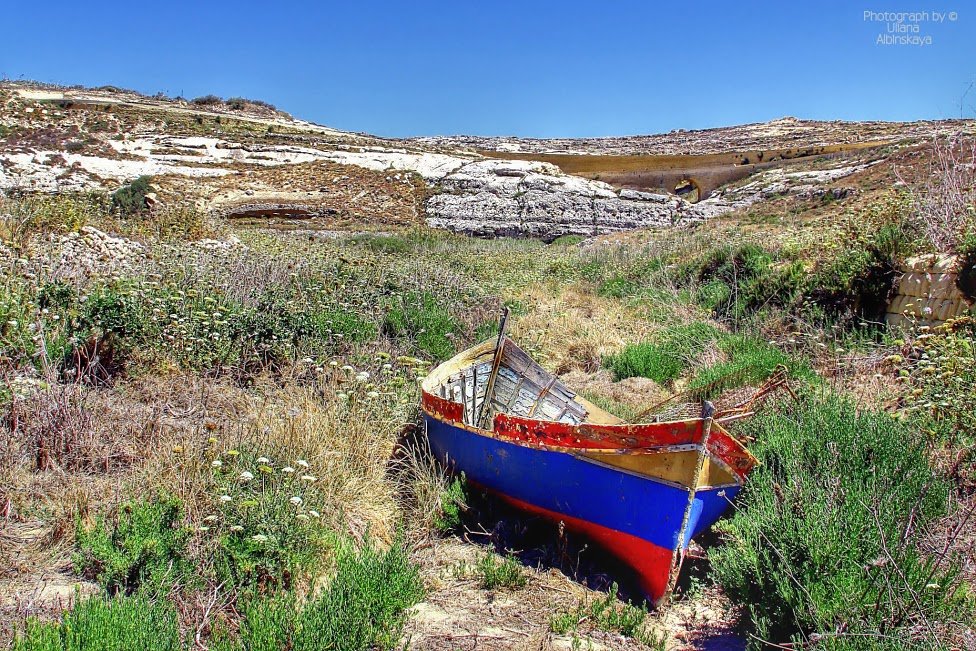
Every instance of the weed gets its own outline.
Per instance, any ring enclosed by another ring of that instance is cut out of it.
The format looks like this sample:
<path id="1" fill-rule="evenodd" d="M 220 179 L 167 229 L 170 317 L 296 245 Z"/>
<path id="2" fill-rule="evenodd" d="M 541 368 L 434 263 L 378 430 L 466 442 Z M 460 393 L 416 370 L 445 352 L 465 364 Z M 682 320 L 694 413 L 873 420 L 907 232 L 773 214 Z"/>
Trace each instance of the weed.
<path id="1" fill-rule="evenodd" d="M 914 416 L 937 442 L 971 450 L 976 432 L 976 393 L 972 390 L 976 383 L 976 319 L 964 317 L 955 319 L 918 337 L 907 348 L 908 357 L 898 354 L 889 358 L 899 369 L 899 375 L 905 384 L 905 412 Z"/>
<path id="2" fill-rule="evenodd" d="M 466 482 L 463 472 L 459 477 L 455 477 L 441 494 L 439 499 L 440 509 L 434 521 L 434 528 L 441 532 L 447 532 L 457 529 L 461 523 L 461 514 L 466 508 Z"/>
<path id="3" fill-rule="evenodd" d="M 299 608 L 289 594 L 280 594 L 251 601 L 246 605 L 239 641 L 223 640 L 218 648 L 224 651 L 271 651 L 285 648 L 297 651 L 316 651 L 320 649 L 332 649 L 338 651 L 364 651 L 375 648 L 392 649 L 399 642 L 406 610 L 423 596 L 423 587 L 416 567 L 410 563 L 402 543 L 398 540 L 388 551 L 380 552 L 368 539 L 358 552 L 348 545 L 340 547 L 337 559 L 335 576 L 321 594 L 312 598 Z"/>
<path id="4" fill-rule="evenodd" d="M 499 562 L 494 554 L 487 552 L 478 560 L 476 570 L 480 578 L 481 588 L 488 590 L 494 590 L 500 588 L 515 590 L 524 587 L 527 583 L 527 579 L 518 560 L 511 556 L 506 556 Z"/>
<path id="5" fill-rule="evenodd" d="M 639 607 L 620 602 L 617 583 L 614 583 L 606 595 L 588 603 L 581 601 L 574 610 L 555 614 L 550 619 L 550 629 L 555 633 L 563 635 L 579 631 L 581 625 L 585 622 L 591 627 L 602 631 L 620 634 L 652 647 L 663 647 L 663 641 L 645 629 L 644 625 L 648 614 L 647 606 L 643 605 Z"/>
<path id="6" fill-rule="evenodd" d="M 384 331 L 394 337 L 404 339 L 410 342 L 416 350 L 436 360 L 444 360 L 454 355 L 456 348 L 454 341 L 458 328 L 458 324 L 455 318 L 431 292 L 414 293 L 408 292 L 396 303 L 391 306 L 384 319 Z"/>
<path id="7" fill-rule="evenodd" d="M 792 378 L 808 381 L 814 379 L 814 373 L 806 363 L 795 360 L 764 340 L 746 335 L 723 335 L 718 342 L 718 349 L 726 355 L 726 360 L 699 370 L 689 384 L 689 391 L 699 399 L 709 399 L 728 390 L 742 386 L 757 385 L 767 378 L 780 366 L 785 366 L 789 371 Z"/>
<path id="8" fill-rule="evenodd" d="M 306 460 L 298 459 L 289 463 L 277 463 L 255 451 L 230 449 L 215 455 L 210 463 L 212 480 L 210 490 L 212 502 L 211 512 L 203 518 L 201 529 L 212 542 L 215 567 L 218 578 L 225 584 L 246 590 L 255 587 L 264 592 L 277 587 L 291 588 L 298 577 L 308 576 L 318 564 L 326 548 L 328 532 L 323 525 L 323 507 L 316 472 Z"/>

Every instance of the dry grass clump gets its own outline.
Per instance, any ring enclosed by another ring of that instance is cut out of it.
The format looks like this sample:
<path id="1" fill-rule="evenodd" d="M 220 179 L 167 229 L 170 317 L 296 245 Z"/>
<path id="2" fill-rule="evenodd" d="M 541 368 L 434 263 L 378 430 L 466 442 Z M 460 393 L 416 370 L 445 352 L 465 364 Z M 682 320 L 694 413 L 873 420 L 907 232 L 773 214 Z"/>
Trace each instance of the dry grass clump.
<path id="1" fill-rule="evenodd" d="M 295 467 L 299 459 L 316 469 L 316 488 L 322 499 L 321 516 L 336 530 L 346 530 L 360 539 L 368 528 L 379 539 L 391 540 L 397 527 L 398 511 L 392 479 L 388 475 L 386 463 L 392 456 L 402 424 L 407 418 L 406 407 L 410 398 L 397 395 L 397 379 L 386 385 L 370 383 L 365 377 L 371 372 L 336 369 L 329 375 L 307 384 L 289 383 L 278 389 L 267 387 L 268 392 L 245 419 L 219 425 L 212 416 L 201 427 L 182 431 L 148 459 L 139 485 L 170 491 L 185 503 L 190 521 L 200 521 L 214 497 L 208 494 L 212 462 L 228 450 L 249 450 L 282 466 Z"/>
<path id="2" fill-rule="evenodd" d="M 55 382 L 25 398 L 15 398 L 10 405 L 2 435 L 6 439 L 4 463 L 7 467 L 26 465 L 41 471 L 93 472 L 110 473 L 129 467 L 143 456 L 143 451 L 157 440 L 160 429 L 158 421 L 150 411 L 119 400 L 119 396 L 78 383 L 61 384 Z"/>
<path id="3" fill-rule="evenodd" d="M 587 293 L 577 286 L 563 286 L 553 291 L 552 287 L 534 285 L 519 293 L 519 300 L 526 310 L 525 315 L 518 315 L 511 327 L 511 335 L 541 363 L 561 374 L 575 368 L 591 372 L 599 368 L 602 356 L 621 347 L 627 343 L 641 340 L 654 330 L 654 324 L 637 318 L 629 308 L 621 302 Z"/>

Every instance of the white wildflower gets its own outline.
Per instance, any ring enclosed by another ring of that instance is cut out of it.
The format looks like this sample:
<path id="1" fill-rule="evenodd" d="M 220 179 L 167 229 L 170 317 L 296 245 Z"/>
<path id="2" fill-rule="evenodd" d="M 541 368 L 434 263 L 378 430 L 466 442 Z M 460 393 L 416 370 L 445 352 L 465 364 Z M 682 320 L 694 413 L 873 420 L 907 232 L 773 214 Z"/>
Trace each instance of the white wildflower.
<path id="1" fill-rule="evenodd" d="M 309 466 L 308 462 L 304 460 L 301 459 L 297 461 L 297 465 L 303 468 L 308 468 Z"/>
<path id="2" fill-rule="evenodd" d="M 311 510 L 308 512 L 310 516 L 314 518 L 318 518 L 320 517 L 320 513 L 319 512 L 314 510 Z"/>
<path id="3" fill-rule="evenodd" d="M 211 464 L 212 467 L 217 468 L 221 467 L 223 463 L 219 460 L 214 460 Z"/>
<path id="4" fill-rule="evenodd" d="M 262 457 L 257 458 L 256 462 L 260 464 L 269 464 L 270 460 L 266 457 L 262 456 Z"/>
<path id="5" fill-rule="evenodd" d="M 220 502 L 227 503 L 227 502 L 231 502 L 232 500 L 231 496 L 224 494 L 219 497 Z"/>
<path id="6" fill-rule="evenodd" d="M 302 499 L 298 496 L 291 497 L 288 501 L 292 504 L 296 506 L 300 505 L 302 503 Z"/>
<path id="7" fill-rule="evenodd" d="M 253 480 L 254 476 L 251 472 L 247 471 L 245 471 L 241 473 L 240 478 L 242 481 L 248 481 Z"/>
<path id="8" fill-rule="evenodd" d="M 313 475 L 306 474 L 301 476 L 301 479 L 305 481 L 312 482 L 313 482 L 317 481 L 317 477 Z"/>
<path id="9" fill-rule="evenodd" d="M 282 468 L 282 472 L 287 473 L 294 473 L 294 468 L 290 466 L 285 466 L 287 467 Z"/>
<path id="10" fill-rule="evenodd" d="M 252 540 L 256 542 L 262 543 L 266 542 L 269 538 L 265 535 L 261 534 L 256 534 L 252 536 Z"/>

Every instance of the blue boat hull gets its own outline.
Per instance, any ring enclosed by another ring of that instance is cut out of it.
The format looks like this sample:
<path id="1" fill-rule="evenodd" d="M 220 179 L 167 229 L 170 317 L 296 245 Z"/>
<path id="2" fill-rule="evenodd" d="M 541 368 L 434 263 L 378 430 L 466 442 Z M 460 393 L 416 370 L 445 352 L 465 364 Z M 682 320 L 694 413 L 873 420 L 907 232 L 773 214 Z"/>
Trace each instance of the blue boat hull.
<path id="1" fill-rule="evenodd" d="M 442 420 L 428 413 L 425 417 L 428 438 L 434 455 L 453 469 L 464 472 L 471 481 L 499 495 L 515 505 L 555 520 L 562 520 L 570 527 L 591 536 L 635 569 L 648 596 L 656 603 L 667 593 L 671 574 L 691 539 L 719 519 L 741 487 L 698 488 L 695 494 L 684 539 L 678 541 L 690 490 L 679 484 L 647 477 L 586 458 L 583 454 L 504 440 L 454 422 Z"/>

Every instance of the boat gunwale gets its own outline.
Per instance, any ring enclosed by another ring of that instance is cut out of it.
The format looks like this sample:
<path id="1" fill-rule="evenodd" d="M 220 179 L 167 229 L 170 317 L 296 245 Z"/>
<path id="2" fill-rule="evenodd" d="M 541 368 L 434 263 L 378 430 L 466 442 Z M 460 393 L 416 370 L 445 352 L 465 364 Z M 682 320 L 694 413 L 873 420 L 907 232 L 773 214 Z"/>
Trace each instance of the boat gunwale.
<path id="1" fill-rule="evenodd" d="M 545 444 L 502 436 L 492 430 L 474 426 L 452 419 L 446 415 L 433 410 L 422 400 L 421 410 L 424 414 L 447 425 L 500 442 L 512 444 L 527 448 L 569 455 L 583 461 L 619 472 L 679 488 L 686 491 L 692 491 L 690 486 L 616 466 L 590 457 L 585 453 L 615 455 L 628 455 L 653 454 L 680 451 L 672 448 L 685 448 L 689 450 L 700 450 L 702 445 L 693 443 L 629 448 L 586 448 L 584 453 L 580 448 Z M 696 491 L 730 488 L 743 486 L 745 481 L 726 461 L 709 452 L 710 461 L 718 464 L 732 476 L 734 481 L 730 483 L 696 487 Z M 681 424 L 699 422 L 704 419 L 697 418 L 647 424 L 654 425 Z M 423 390 L 423 396 L 450 403 L 455 405 L 459 404 Z M 538 419 L 532 419 L 538 422 L 555 422 Z"/>

